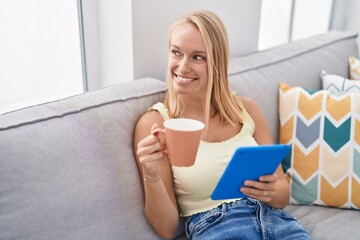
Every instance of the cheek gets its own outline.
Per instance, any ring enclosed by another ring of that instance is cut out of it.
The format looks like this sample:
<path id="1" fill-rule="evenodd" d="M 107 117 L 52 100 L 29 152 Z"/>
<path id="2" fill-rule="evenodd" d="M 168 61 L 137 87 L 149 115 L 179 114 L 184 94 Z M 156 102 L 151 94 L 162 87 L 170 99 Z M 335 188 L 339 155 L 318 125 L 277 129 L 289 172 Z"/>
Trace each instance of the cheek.
<path id="1" fill-rule="evenodd" d="M 207 79 L 208 75 L 207 68 L 206 66 L 202 66 L 202 67 L 198 69 L 198 73 L 200 73 L 203 77 Z"/>
<path id="2" fill-rule="evenodd" d="M 176 62 L 173 58 L 169 57 L 168 60 L 168 69 L 171 71 L 175 69 L 176 67 Z"/>

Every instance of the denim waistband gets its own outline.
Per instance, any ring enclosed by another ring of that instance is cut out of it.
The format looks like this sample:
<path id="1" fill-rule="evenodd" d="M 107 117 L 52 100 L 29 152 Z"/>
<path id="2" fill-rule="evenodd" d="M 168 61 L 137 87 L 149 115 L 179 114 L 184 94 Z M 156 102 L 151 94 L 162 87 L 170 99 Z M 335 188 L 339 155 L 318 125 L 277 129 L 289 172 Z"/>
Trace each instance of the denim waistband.
<path id="1" fill-rule="evenodd" d="M 217 207 L 208 211 L 195 214 L 189 217 L 185 224 L 185 231 L 189 239 L 223 239 L 227 237 L 230 239 L 260 239 L 264 240 L 285 239 L 310 240 L 310 236 L 296 219 L 285 211 L 281 209 L 275 209 L 257 200 L 250 198 L 244 198 L 230 202 L 224 202 Z"/>
<path id="2" fill-rule="evenodd" d="M 210 213 L 219 211 L 225 212 L 231 209 L 233 209 L 247 206 L 254 205 L 261 206 L 259 205 L 264 205 L 263 203 L 255 199 L 249 198 L 244 198 L 231 202 L 225 202 L 221 204 L 217 207 L 208 211 Z"/>

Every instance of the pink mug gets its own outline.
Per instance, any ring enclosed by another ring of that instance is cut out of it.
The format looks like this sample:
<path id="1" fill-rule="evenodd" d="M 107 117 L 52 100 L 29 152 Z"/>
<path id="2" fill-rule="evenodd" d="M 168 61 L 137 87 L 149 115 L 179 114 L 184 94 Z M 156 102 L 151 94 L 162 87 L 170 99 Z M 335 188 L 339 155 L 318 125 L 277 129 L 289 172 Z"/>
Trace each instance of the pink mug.
<path id="1" fill-rule="evenodd" d="M 160 128 L 155 129 L 152 134 L 156 135 L 159 133 L 165 134 L 165 141 L 168 153 L 170 163 L 175 166 L 192 166 L 195 161 L 203 130 L 205 125 L 201 122 L 197 120 L 185 118 L 179 118 L 175 119 L 169 119 L 164 121 L 164 129 Z"/>

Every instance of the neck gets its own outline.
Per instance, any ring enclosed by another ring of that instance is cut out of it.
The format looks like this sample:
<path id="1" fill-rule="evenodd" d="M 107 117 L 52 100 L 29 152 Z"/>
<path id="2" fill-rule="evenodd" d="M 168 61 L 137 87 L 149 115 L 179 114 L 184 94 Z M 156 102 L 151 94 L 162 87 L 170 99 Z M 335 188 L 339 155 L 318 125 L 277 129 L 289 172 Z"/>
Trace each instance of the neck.
<path id="1" fill-rule="evenodd" d="M 203 122 L 205 122 L 206 118 L 206 107 L 205 98 L 201 98 L 195 99 L 191 98 L 183 98 L 181 99 L 184 104 L 185 108 L 182 114 L 181 113 L 181 117 L 197 119 Z M 213 107 L 211 105 L 210 110 L 210 117 L 214 115 L 215 111 Z"/>

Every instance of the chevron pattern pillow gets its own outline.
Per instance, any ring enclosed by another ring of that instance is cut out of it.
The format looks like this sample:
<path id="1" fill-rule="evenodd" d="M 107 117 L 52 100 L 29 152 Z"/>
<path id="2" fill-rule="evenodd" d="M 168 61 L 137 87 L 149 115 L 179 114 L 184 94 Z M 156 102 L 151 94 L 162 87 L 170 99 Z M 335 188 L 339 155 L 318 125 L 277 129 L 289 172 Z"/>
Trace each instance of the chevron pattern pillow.
<path id="1" fill-rule="evenodd" d="M 333 94 L 340 95 L 345 93 L 352 92 L 360 93 L 360 80 L 350 80 L 340 76 L 332 74 L 329 74 L 324 71 L 321 71 L 320 76 L 321 76 L 322 84 L 322 89 L 330 91 Z"/>
<path id="2" fill-rule="evenodd" d="M 292 144 L 292 151 L 284 161 L 283 166 L 290 184 L 291 192 L 290 204 L 322 205 L 343 208 L 349 208 L 360 209 L 360 93 L 348 93 L 338 96 L 325 90 L 315 91 L 308 91 L 300 87 L 293 87 L 280 83 L 279 93 L 280 143 Z"/>
<path id="3" fill-rule="evenodd" d="M 360 60 L 355 58 L 356 57 L 350 56 L 348 62 L 349 60 L 350 75 L 350 79 L 353 80 L 360 80 Z"/>

